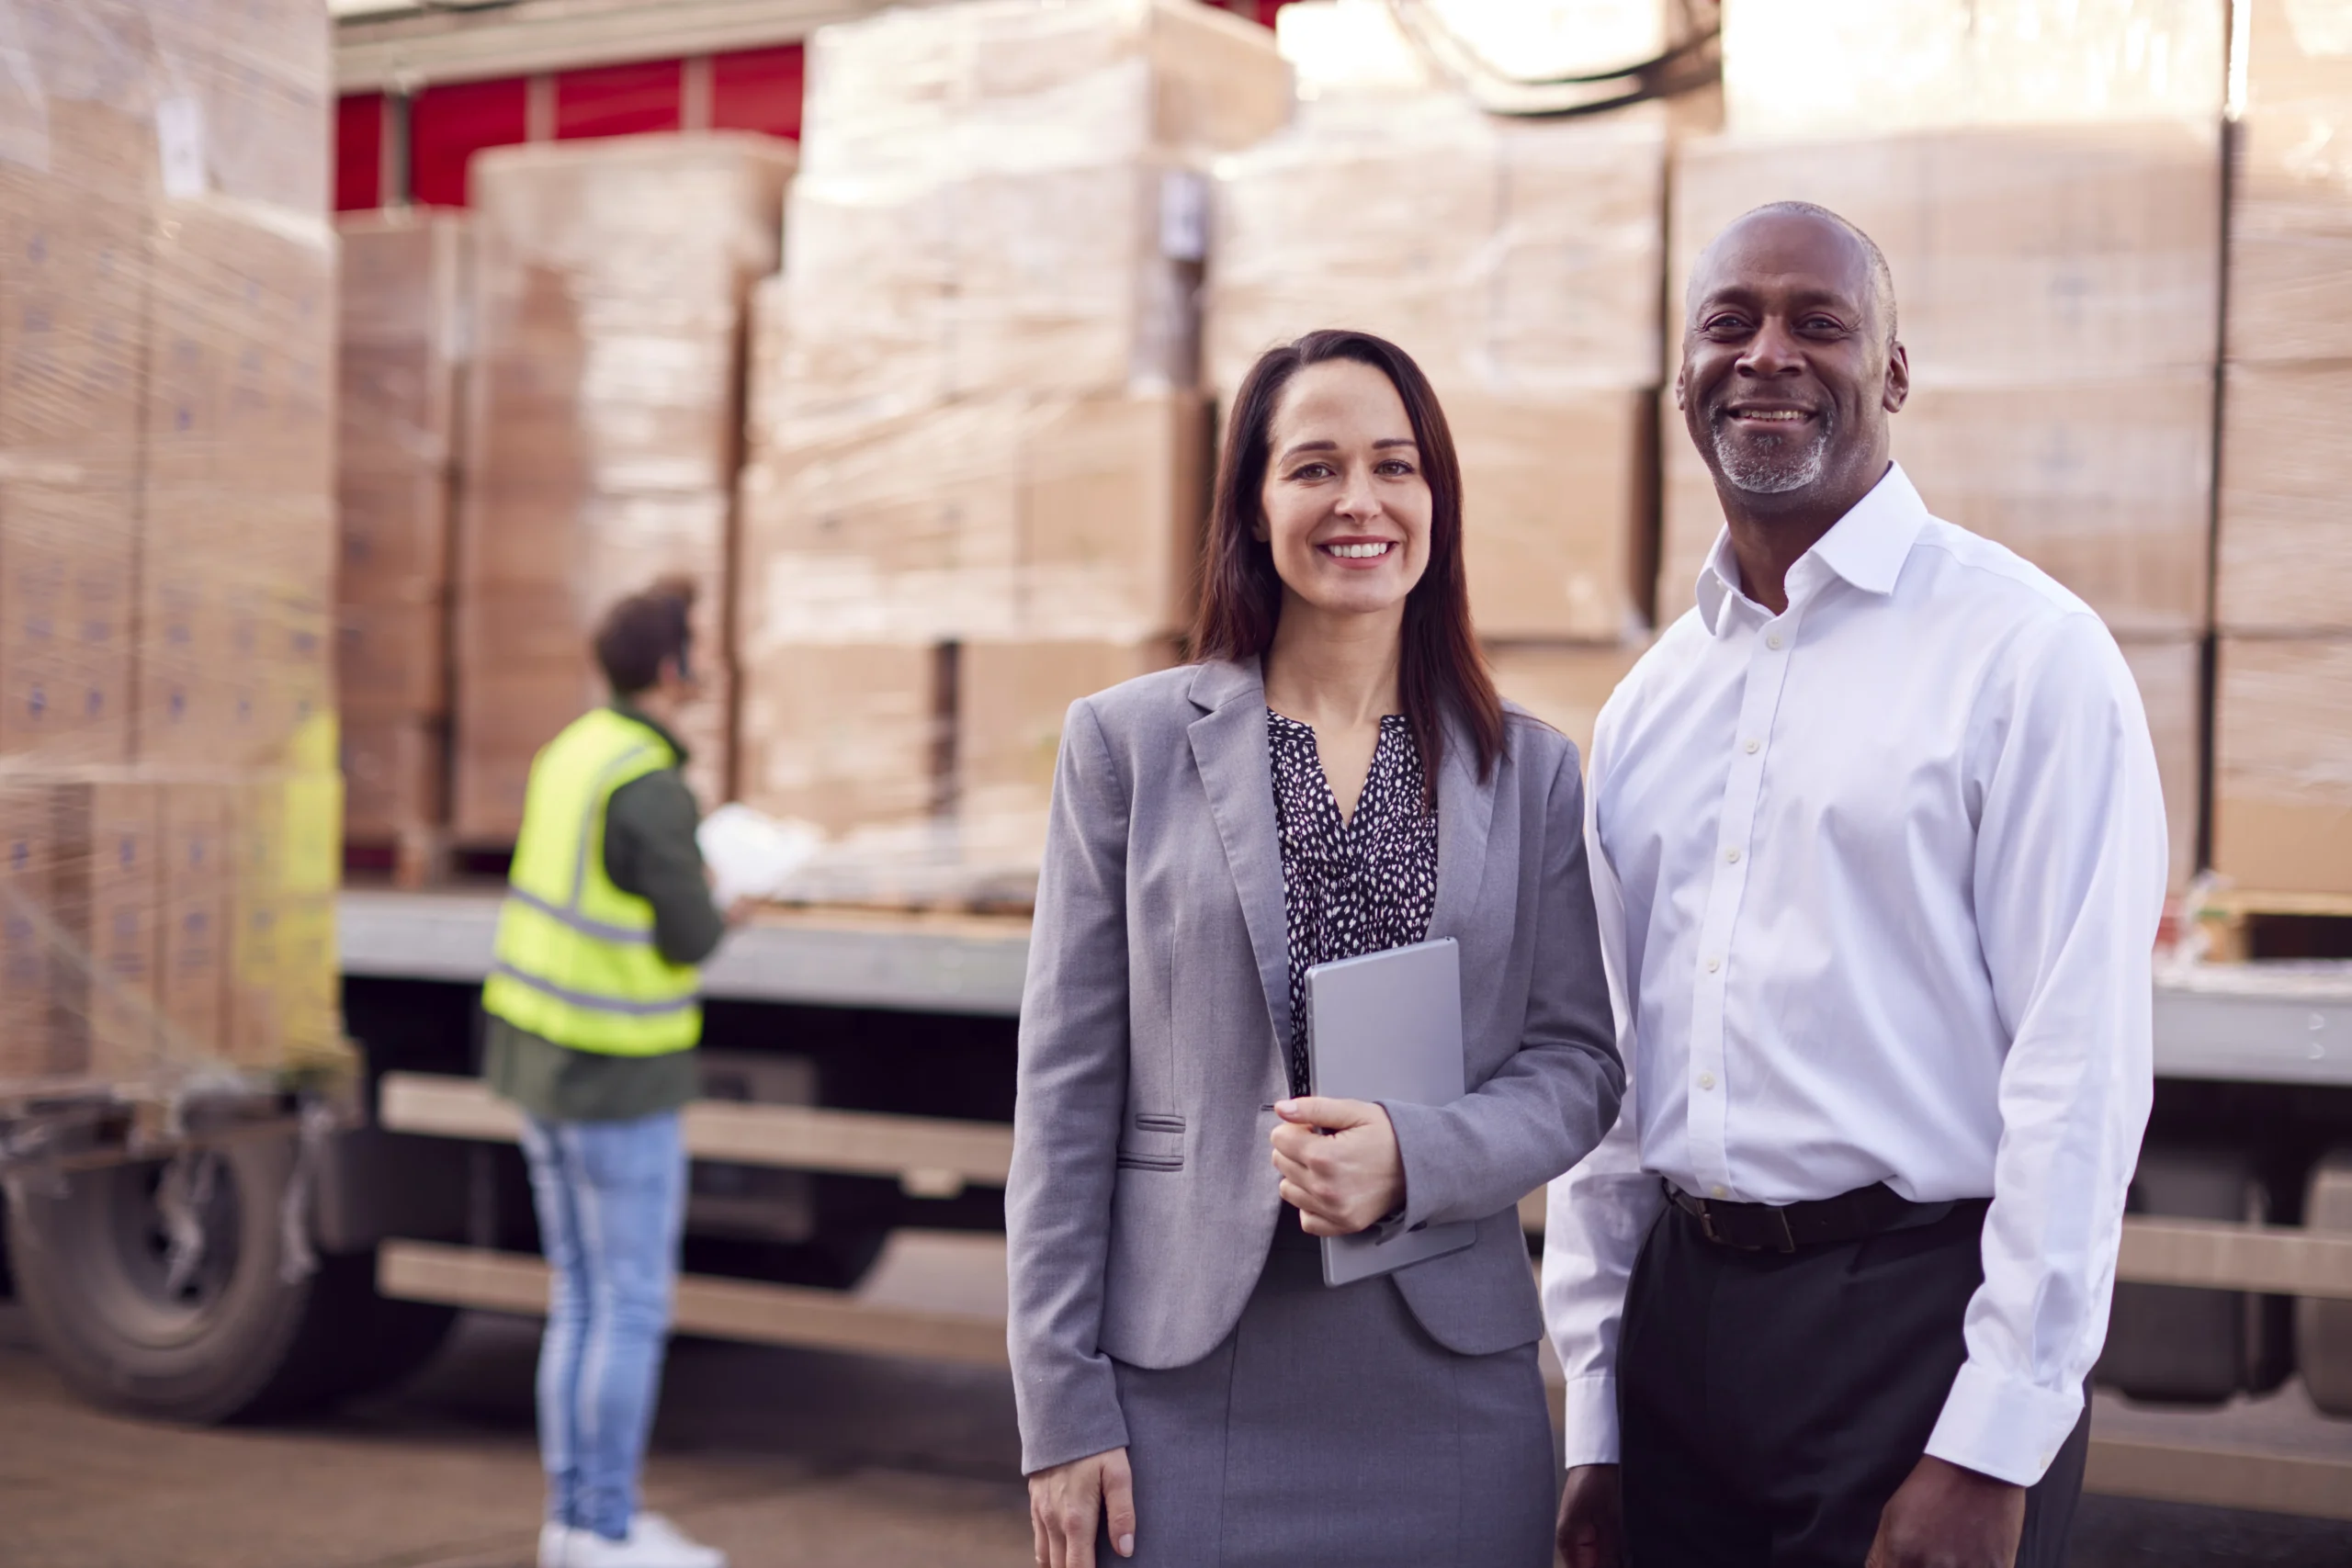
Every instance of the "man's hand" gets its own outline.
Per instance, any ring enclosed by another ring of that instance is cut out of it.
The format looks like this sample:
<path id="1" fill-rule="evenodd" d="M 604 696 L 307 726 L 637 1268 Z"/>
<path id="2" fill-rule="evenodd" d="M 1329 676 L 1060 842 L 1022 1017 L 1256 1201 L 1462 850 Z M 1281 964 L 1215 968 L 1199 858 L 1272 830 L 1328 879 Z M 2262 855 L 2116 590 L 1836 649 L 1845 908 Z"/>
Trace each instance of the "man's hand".
<path id="1" fill-rule="evenodd" d="M 1884 1508 L 1865 1568 L 2013 1568 L 2022 1532 L 2026 1504 L 2026 1489 L 1929 1456 L 1924 1456 Z"/>
<path id="2" fill-rule="evenodd" d="M 1121 1447 L 1041 1471 L 1028 1478 L 1035 1562 L 1044 1568 L 1095 1568 L 1098 1526 L 1107 1504 L 1108 1532 L 1119 1556 L 1133 1556 L 1136 1521 L 1131 1472 L 1125 1449 Z"/>
<path id="3" fill-rule="evenodd" d="M 1361 1100 L 1304 1097 L 1279 1101 L 1275 1109 L 1283 1122 L 1271 1133 L 1273 1163 L 1281 1178 L 1281 1196 L 1301 1211 L 1303 1229 L 1314 1235 L 1345 1235 L 1361 1232 L 1401 1206 L 1406 1193 L 1400 1150 L 1389 1117 L 1379 1105 Z"/>
<path id="4" fill-rule="evenodd" d="M 1555 1540 L 1566 1568 L 1620 1568 L 1623 1555 L 1623 1509 L 1620 1468 L 1616 1463 L 1578 1465 L 1568 1469 L 1562 1495 Z"/>

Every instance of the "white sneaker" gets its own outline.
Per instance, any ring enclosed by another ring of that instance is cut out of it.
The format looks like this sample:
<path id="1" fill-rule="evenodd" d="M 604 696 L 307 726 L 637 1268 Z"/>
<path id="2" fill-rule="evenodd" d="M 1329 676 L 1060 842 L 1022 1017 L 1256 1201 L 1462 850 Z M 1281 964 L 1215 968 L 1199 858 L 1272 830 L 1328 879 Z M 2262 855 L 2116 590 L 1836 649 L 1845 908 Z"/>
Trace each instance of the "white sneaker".
<path id="1" fill-rule="evenodd" d="M 727 1568 L 728 1559 L 723 1551 L 693 1541 L 661 1515 L 641 1512 L 633 1518 L 627 1539 L 612 1541 L 587 1530 L 573 1531 L 562 1568 Z"/>
<path id="2" fill-rule="evenodd" d="M 569 1553 L 573 1537 L 583 1533 L 552 1521 L 544 1522 L 539 1534 L 537 1559 L 537 1568 L 572 1568 Z"/>

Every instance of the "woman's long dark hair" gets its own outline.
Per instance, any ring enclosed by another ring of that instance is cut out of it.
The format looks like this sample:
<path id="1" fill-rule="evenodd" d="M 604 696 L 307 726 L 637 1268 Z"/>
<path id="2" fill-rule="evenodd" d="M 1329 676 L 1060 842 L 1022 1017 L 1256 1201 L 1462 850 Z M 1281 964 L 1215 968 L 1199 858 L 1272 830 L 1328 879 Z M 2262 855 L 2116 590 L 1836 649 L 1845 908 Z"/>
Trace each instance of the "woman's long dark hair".
<path id="1" fill-rule="evenodd" d="M 1472 628 L 1463 554 L 1462 487 L 1458 457 L 1442 409 L 1424 374 L 1404 350 L 1380 337 L 1356 331 L 1321 330 L 1265 352 L 1244 378 L 1230 412 L 1204 551 L 1200 604 L 1190 643 L 1193 658 L 1238 660 L 1262 656 L 1272 644 L 1283 594 L 1269 545 L 1253 536 L 1262 513 L 1262 489 L 1271 459 L 1272 423 L 1283 391 L 1300 368 L 1337 360 L 1376 367 L 1393 383 L 1408 412 L 1432 502 L 1427 567 L 1405 602 L 1398 682 L 1403 711 L 1423 761 L 1427 800 L 1434 806 L 1448 714 L 1462 723 L 1476 751 L 1477 777 L 1487 779 L 1504 747 L 1503 709 Z"/>

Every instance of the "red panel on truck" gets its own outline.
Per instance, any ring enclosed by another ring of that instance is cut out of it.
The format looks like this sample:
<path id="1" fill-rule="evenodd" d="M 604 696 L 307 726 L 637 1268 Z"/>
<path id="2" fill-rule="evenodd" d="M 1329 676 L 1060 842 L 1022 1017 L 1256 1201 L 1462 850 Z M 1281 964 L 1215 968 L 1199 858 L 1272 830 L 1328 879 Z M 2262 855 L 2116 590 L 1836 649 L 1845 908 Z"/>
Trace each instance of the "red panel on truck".
<path id="1" fill-rule="evenodd" d="M 372 93 L 340 97 L 337 106 L 334 181 L 334 205 L 337 211 L 374 209 L 382 205 L 381 173 L 384 122 L 383 95 Z"/>
<path id="2" fill-rule="evenodd" d="M 682 124 L 683 67 L 678 60 L 630 63 L 563 73 L 556 76 L 555 137 L 563 140 L 680 130 Z"/>
<path id="3" fill-rule="evenodd" d="M 712 124 L 714 129 L 752 130 L 797 140 L 799 135 L 805 75 L 805 53 L 800 44 L 718 54 L 712 57 Z"/>
<path id="4" fill-rule="evenodd" d="M 472 154 L 485 148 L 524 142 L 527 128 L 527 87 L 524 78 L 428 85 L 411 101 L 411 197 L 419 204 L 460 207 L 468 205 L 466 171 Z"/>

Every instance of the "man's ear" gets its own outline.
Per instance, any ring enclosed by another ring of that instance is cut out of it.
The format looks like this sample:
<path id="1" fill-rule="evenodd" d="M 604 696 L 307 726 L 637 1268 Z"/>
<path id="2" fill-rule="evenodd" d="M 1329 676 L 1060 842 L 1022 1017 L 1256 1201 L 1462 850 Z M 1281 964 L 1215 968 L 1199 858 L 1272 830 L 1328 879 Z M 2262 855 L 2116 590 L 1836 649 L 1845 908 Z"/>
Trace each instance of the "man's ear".
<path id="1" fill-rule="evenodd" d="M 1899 412 L 1906 404 L 1909 388 L 1907 349 L 1898 341 L 1891 345 L 1883 395 L 1883 406 L 1888 413 Z"/>
<path id="2" fill-rule="evenodd" d="M 1678 367 L 1672 389 L 1674 404 L 1678 412 L 1688 412 L 1687 395 L 1687 367 Z"/>

